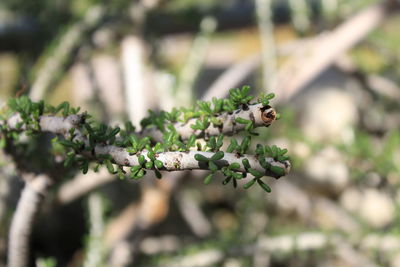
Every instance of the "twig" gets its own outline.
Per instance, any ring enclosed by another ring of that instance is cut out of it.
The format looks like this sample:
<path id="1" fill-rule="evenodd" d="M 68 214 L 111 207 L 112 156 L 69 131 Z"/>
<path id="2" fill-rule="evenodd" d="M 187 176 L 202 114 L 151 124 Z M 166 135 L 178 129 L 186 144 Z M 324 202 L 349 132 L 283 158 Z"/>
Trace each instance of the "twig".
<path id="1" fill-rule="evenodd" d="M 208 89 L 206 93 L 203 95 L 202 100 L 210 101 L 214 97 L 221 98 L 225 97 L 228 93 L 227 88 L 234 88 L 239 87 L 240 83 L 247 77 L 251 74 L 260 66 L 262 57 L 260 53 L 256 53 L 249 56 L 243 60 L 236 63 L 232 65 L 217 78 Z M 288 56 L 300 46 L 304 44 L 309 41 L 307 38 L 302 38 L 304 39 L 295 40 L 277 47 L 277 51 L 278 56 Z"/>
<path id="2" fill-rule="evenodd" d="M 186 105 L 190 105 L 193 101 L 193 97 L 192 93 L 194 84 L 203 64 L 205 55 L 213 32 L 216 30 L 217 25 L 215 19 L 211 17 L 205 17 L 200 24 L 200 32 L 193 41 L 193 45 L 189 54 L 188 59 L 185 65 L 180 73 L 179 81 L 179 85 L 176 91 L 177 102 Z"/>
<path id="3" fill-rule="evenodd" d="M 336 60 L 338 57 L 356 44 L 381 23 L 387 14 L 386 3 L 381 2 L 364 9 L 353 17 L 346 21 L 331 32 L 321 35 L 297 51 L 297 52 L 280 70 L 276 78 L 276 83 L 277 87 L 275 92 L 277 96 L 277 101 L 287 101 L 309 82 Z"/>
<path id="4" fill-rule="evenodd" d="M 38 70 L 37 77 L 32 86 L 30 93 L 31 98 L 36 101 L 42 99 L 45 94 L 57 77 L 57 73 L 65 66 L 66 62 L 70 59 L 71 53 L 80 43 L 85 36 L 85 34 L 95 26 L 103 18 L 106 13 L 106 9 L 103 6 L 99 5 L 90 8 L 83 19 L 83 20 L 71 26 L 58 42 L 58 46 L 54 50 L 50 56 L 48 56 L 42 67 Z"/>
<path id="5" fill-rule="evenodd" d="M 197 119 L 191 119 L 184 123 L 179 122 L 174 124 L 174 127 L 183 140 L 188 139 L 193 133 L 198 137 L 211 136 L 215 136 L 221 133 L 232 135 L 244 129 L 245 125 L 236 123 L 236 118 L 240 117 L 241 118 L 252 121 L 255 127 L 260 127 L 264 126 L 267 127 L 272 124 L 276 117 L 276 113 L 274 109 L 269 107 L 265 107 L 261 104 L 253 104 L 255 105 L 250 105 L 242 109 L 237 110 L 231 114 L 227 113 L 222 114 L 217 117 L 223 124 L 219 126 L 212 124 L 206 129 L 204 131 L 191 129 L 191 126 L 194 125 Z M 162 141 L 163 134 L 156 128 L 150 128 L 142 130 L 141 136 L 150 136 L 157 141 Z"/>
<path id="6" fill-rule="evenodd" d="M 302 33 L 304 33 L 309 29 L 310 25 L 310 21 L 309 16 L 310 16 L 308 8 L 308 4 L 306 0 L 289 0 L 289 5 L 291 12 L 291 18 L 293 27 Z M 323 2 L 327 2 L 325 1 L 320 1 Z"/>
<path id="7" fill-rule="evenodd" d="M 261 61 L 261 57 L 258 53 L 250 56 L 244 60 L 232 66 L 221 75 L 218 78 L 209 88 L 205 94 L 203 95 L 202 99 L 208 101 L 215 97 L 220 98 L 225 97 L 228 93 L 227 88 L 233 88 L 237 87 L 240 83 L 242 81 L 260 65 Z"/>
<path id="8" fill-rule="evenodd" d="M 101 168 L 98 173 L 94 172 L 95 171 L 90 171 L 86 174 L 80 174 L 76 176 L 71 180 L 66 182 L 62 185 L 58 191 L 57 198 L 57 202 L 62 205 L 70 203 L 76 199 L 86 194 L 100 186 L 115 180 L 116 176 L 110 174 L 105 168 Z"/>
<path id="9" fill-rule="evenodd" d="M 23 267 L 28 266 L 29 254 L 29 242 L 35 218 L 40 208 L 42 202 L 47 193 L 48 188 L 51 184 L 51 181 L 49 177 L 45 175 L 39 175 L 26 182 L 26 184 L 24 188 L 12 221 L 9 238 L 8 265 L 10 267 Z"/>
<path id="10" fill-rule="evenodd" d="M 84 115 L 70 115 L 66 117 L 48 116 L 39 116 L 40 132 L 50 132 L 56 134 L 62 135 L 66 138 L 70 136 L 69 130 L 73 128 L 75 129 L 72 141 L 78 141 L 83 143 L 86 148 L 90 147 L 89 142 L 85 135 L 79 129 L 79 125 L 84 121 Z M 157 154 L 157 159 L 161 161 L 164 166 L 159 170 L 176 171 L 202 169 L 208 170 L 208 165 L 202 162 L 199 162 L 194 159 L 195 154 L 200 154 L 210 159 L 214 153 L 197 151 L 179 152 L 173 152 L 162 152 Z M 148 161 L 147 151 L 143 150 L 140 154 L 131 155 L 126 149 L 112 145 L 102 145 L 96 144 L 90 156 L 86 149 L 82 149 L 81 153 L 89 157 L 93 156 L 100 158 L 105 155 L 110 155 L 115 163 L 121 166 L 135 166 L 139 165 L 139 157 L 142 153 Z M 245 172 L 246 170 L 241 160 L 247 158 L 252 168 L 263 173 L 268 176 L 278 178 L 281 176 L 269 170 L 265 170 L 260 164 L 257 157 L 253 155 L 239 155 L 231 153 L 225 153 L 223 158 L 215 162 L 219 169 L 236 162 L 240 165 L 239 171 Z M 246 118 L 253 118 L 254 125 L 264 125 L 271 122 L 276 118 L 271 119 L 272 112 L 275 117 L 274 111 L 272 108 L 262 111 L 261 104 L 250 106 L 248 110 L 242 110 L 237 113 Z M 272 166 L 276 166 L 283 169 L 285 174 L 289 173 L 290 167 L 289 161 L 281 162 L 277 161 L 272 158 L 266 158 L 266 161 Z M 223 115 L 226 121 L 223 126 L 223 131 L 235 130 L 233 122 L 235 114 L 230 115 Z M 22 121 L 18 113 L 6 121 L 7 125 L 12 129 L 17 130 L 17 124 Z M 186 131 L 194 131 L 186 125 L 182 126 L 181 134 L 188 136 Z M 221 132 L 218 128 L 211 126 L 205 130 L 212 134 L 216 131 Z M 261 116 L 254 116 L 255 111 L 261 113 Z M 266 122 L 264 117 L 268 117 Z"/>
<path id="11" fill-rule="evenodd" d="M 273 92 L 275 88 L 274 80 L 275 82 L 276 62 L 276 52 L 274 36 L 273 28 L 271 4 L 271 0 L 256 0 L 256 10 L 258 22 L 258 25 L 261 41 L 262 69 L 263 87 Z"/>
<path id="12" fill-rule="evenodd" d="M 102 266 L 104 263 L 105 251 L 105 247 L 103 242 L 104 224 L 104 205 L 102 202 L 101 196 L 97 193 L 92 193 L 88 199 L 89 220 L 90 226 L 90 231 L 88 239 L 86 256 L 85 261 L 83 265 L 85 267 L 91 267 Z"/>
<path id="13" fill-rule="evenodd" d="M 152 105 L 151 101 L 156 97 L 154 90 L 148 89 L 151 85 L 148 81 L 148 77 L 149 73 L 146 66 L 146 54 L 147 52 L 146 45 L 139 35 L 131 35 L 123 39 L 121 47 L 121 57 L 125 91 L 126 102 L 125 104 L 129 118 L 135 127 L 139 127 L 141 119 L 146 116 L 148 109 L 150 109 Z"/>
<path id="14" fill-rule="evenodd" d="M 210 234 L 212 229 L 211 225 L 204 214 L 198 202 L 190 192 L 185 191 L 183 192 L 178 192 L 177 197 L 177 202 L 180 211 L 183 217 L 195 235 L 201 238 L 205 237 Z"/>

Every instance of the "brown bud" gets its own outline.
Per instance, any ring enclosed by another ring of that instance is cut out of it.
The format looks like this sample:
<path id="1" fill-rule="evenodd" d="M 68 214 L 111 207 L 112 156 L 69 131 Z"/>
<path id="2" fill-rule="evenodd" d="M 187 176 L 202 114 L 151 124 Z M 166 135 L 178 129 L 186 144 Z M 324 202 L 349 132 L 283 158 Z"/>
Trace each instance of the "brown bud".
<path id="1" fill-rule="evenodd" d="M 276 119 L 276 112 L 272 107 L 268 106 L 264 107 L 263 107 L 260 109 L 261 113 L 261 118 L 267 127 L 268 126 Z"/>

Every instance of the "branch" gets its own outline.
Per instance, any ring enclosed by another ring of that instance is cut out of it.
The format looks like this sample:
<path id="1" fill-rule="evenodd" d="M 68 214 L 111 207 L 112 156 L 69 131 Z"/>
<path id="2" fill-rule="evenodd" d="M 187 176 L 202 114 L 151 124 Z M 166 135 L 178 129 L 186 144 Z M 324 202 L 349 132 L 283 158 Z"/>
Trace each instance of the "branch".
<path id="1" fill-rule="evenodd" d="M 246 125 L 237 123 L 235 119 L 240 118 L 252 121 L 255 128 L 256 127 L 269 126 L 276 120 L 276 112 L 273 108 L 268 106 L 266 107 L 260 103 L 246 106 L 231 113 L 224 113 L 216 117 L 223 125 L 217 126 L 211 123 L 209 127 L 203 131 L 199 130 L 195 130 L 190 127 L 195 124 L 197 119 L 193 118 L 184 123 L 179 122 L 174 124 L 174 127 L 183 140 L 188 139 L 194 133 L 196 137 L 215 136 L 220 134 L 233 135 L 240 131 L 245 129 Z M 156 141 L 163 141 L 163 133 L 154 127 L 152 128 L 147 128 L 142 131 L 140 135 L 143 136 L 151 136 Z"/>
<path id="2" fill-rule="evenodd" d="M 110 155 L 115 163 L 121 166 L 139 166 L 139 156 L 145 156 L 146 161 L 150 160 L 147 156 L 148 151 L 144 150 L 132 156 L 125 148 L 112 145 L 95 145 L 94 149 L 90 149 L 90 145 L 86 136 L 80 131 L 79 126 L 85 121 L 85 114 L 79 115 L 70 115 L 66 117 L 48 116 L 39 116 L 40 132 L 49 132 L 70 138 L 70 130 L 75 128 L 73 142 L 80 142 L 85 145 L 78 152 L 87 157 L 101 158 L 105 155 Z M 237 124 L 234 122 L 236 117 L 248 118 L 252 120 L 256 126 L 263 125 L 269 125 L 275 118 L 275 111 L 271 108 L 263 109 L 261 104 L 251 105 L 247 110 L 242 109 L 232 114 L 225 114 L 220 116 L 224 123 L 222 129 L 211 126 L 204 131 L 210 135 L 218 133 L 232 133 L 244 128 L 244 124 Z M 208 170 L 208 164 L 195 160 L 194 155 L 200 154 L 210 159 L 216 153 L 212 152 L 193 151 L 183 152 L 170 151 L 172 152 L 161 152 L 156 154 L 156 158 L 163 163 L 163 167 L 158 170 L 176 171 L 200 169 Z M 290 165 L 289 161 L 285 161 L 281 162 L 269 157 L 266 158 L 266 162 L 273 166 L 283 169 L 283 173 L 278 174 L 268 169 L 264 169 L 260 164 L 257 156 L 244 154 L 240 155 L 232 153 L 225 153 L 222 159 L 214 161 L 218 169 L 236 163 L 240 166 L 237 171 L 244 172 L 248 172 L 242 162 L 242 161 L 247 158 L 252 169 L 254 169 L 268 176 L 278 178 L 288 173 L 290 169 Z M 178 133 L 185 137 L 189 137 L 189 133 L 194 133 L 200 136 L 202 131 L 194 131 L 191 127 L 192 119 L 186 124 L 176 127 Z M 19 123 L 23 121 L 19 114 L 15 114 L 10 119 L 6 120 L 7 126 L 13 130 L 23 130 L 24 126 L 19 129 L 17 127 Z"/>
<path id="3" fill-rule="evenodd" d="M 362 40 L 384 20 L 390 12 L 386 1 L 381 1 L 362 10 L 358 13 L 347 20 L 330 32 L 321 34 L 305 45 L 300 48 L 279 71 L 276 78 L 276 82 L 277 86 L 274 91 L 278 97 L 274 101 L 287 101 L 293 97 L 300 90 L 330 65 L 335 62 L 337 58 Z"/>
<path id="4" fill-rule="evenodd" d="M 90 171 L 86 174 L 81 173 L 76 176 L 71 180 L 66 181 L 65 183 L 61 185 L 58 191 L 57 198 L 57 202 L 62 205 L 68 204 L 90 192 L 100 186 L 115 180 L 118 178 L 114 175 L 111 175 L 106 169 L 102 168 L 98 172 Z"/>
<path id="5" fill-rule="evenodd" d="M 24 188 L 11 224 L 9 240 L 8 263 L 8 267 L 21 267 L 28 266 L 29 254 L 29 242 L 35 217 L 39 210 L 44 197 L 47 193 L 47 190 L 51 183 L 51 181 L 49 177 L 45 175 L 40 175 L 27 182 Z"/>
<path id="6" fill-rule="evenodd" d="M 199 162 L 194 159 L 195 154 L 200 154 L 210 159 L 215 153 L 211 152 L 194 151 L 182 152 L 172 151 L 174 152 L 163 152 L 156 154 L 158 155 L 157 159 L 163 162 L 164 167 L 159 170 L 175 171 L 192 170 L 198 169 L 209 170 L 208 165 L 202 162 Z M 246 172 L 246 169 L 243 165 L 242 160 L 247 158 L 252 168 L 258 171 L 265 173 L 265 175 L 277 178 L 282 176 L 275 173 L 269 170 L 265 170 L 260 164 L 257 158 L 257 156 L 245 154 L 241 156 L 233 153 L 225 153 L 223 159 L 215 161 L 215 162 L 219 169 L 237 162 L 241 166 L 237 171 Z M 95 147 L 95 156 L 106 155 L 111 155 L 115 163 L 122 166 L 135 166 L 140 165 L 138 159 L 139 155 L 130 155 L 123 147 L 109 146 L 98 146 Z M 280 162 L 275 160 L 272 158 L 266 158 L 266 161 L 272 166 L 276 166 L 285 170 L 285 175 L 290 171 L 290 165 L 289 161 Z M 147 156 L 148 151 L 143 150 L 141 154 L 145 156 L 146 160 L 150 160 Z"/>
<path id="7" fill-rule="evenodd" d="M 70 60 L 72 52 L 76 49 L 89 32 L 103 19 L 106 13 L 106 8 L 101 5 L 97 5 L 90 8 L 83 18 L 83 20 L 72 25 L 60 38 L 53 52 L 45 61 L 38 70 L 36 74 L 36 78 L 32 86 L 30 93 L 31 98 L 35 100 L 41 100 L 52 84 L 57 80 L 59 72 L 62 71 L 68 61 Z"/>

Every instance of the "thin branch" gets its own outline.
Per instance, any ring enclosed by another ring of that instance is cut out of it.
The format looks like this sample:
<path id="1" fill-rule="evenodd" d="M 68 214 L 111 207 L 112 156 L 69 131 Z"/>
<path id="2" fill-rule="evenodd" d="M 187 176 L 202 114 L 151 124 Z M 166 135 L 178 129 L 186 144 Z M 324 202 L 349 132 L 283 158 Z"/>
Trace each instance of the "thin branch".
<path id="1" fill-rule="evenodd" d="M 178 152 L 174 151 L 172 152 L 163 152 L 156 154 L 158 155 L 157 159 L 163 163 L 164 167 L 159 170 L 175 171 L 192 170 L 198 169 L 207 170 L 209 169 L 207 164 L 203 162 L 199 162 L 194 159 L 195 154 L 200 154 L 210 159 L 215 153 L 213 152 L 192 151 L 184 152 Z M 247 172 L 241 160 L 248 158 L 251 168 L 264 173 L 265 175 L 277 178 L 281 177 L 281 176 L 269 170 L 265 170 L 260 164 L 256 156 L 245 154 L 240 156 L 233 153 L 225 153 L 223 159 L 215 161 L 215 162 L 219 169 L 234 163 L 237 163 L 241 166 L 236 170 L 243 172 Z M 107 155 L 111 155 L 115 163 L 122 166 L 135 166 L 139 165 L 138 155 L 130 155 L 123 147 L 109 146 L 98 146 L 95 147 L 94 152 L 96 156 Z M 280 162 L 268 157 L 266 160 L 271 166 L 276 166 L 283 169 L 286 175 L 290 169 L 290 164 L 288 161 Z M 150 160 L 147 157 L 147 151 L 144 150 L 140 153 L 145 156 L 146 160 Z"/>
<path id="2" fill-rule="evenodd" d="M 62 205 L 70 203 L 76 199 L 92 191 L 100 186 L 115 180 L 116 176 L 110 174 L 105 168 L 101 168 L 98 172 L 90 171 L 86 174 L 80 174 L 74 177 L 74 179 L 68 181 L 63 184 L 58 191 L 57 198 L 57 202 Z"/>
<path id="3" fill-rule="evenodd" d="M 271 0 L 256 0 L 256 11 L 261 42 L 262 69 L 263 75 L 263 87 L 271 91 L 275 91 L 275 87 L 274 80 L 275 82 L 276 64 L 276 50 L 274 34 L 273 29 L 272 12 L 271 5 Z"/>
<path id="4" fill-rule="evenodd" d="M 308 83 L 324 70 L 330 65 L 335 62 L 337 58 L 366 37 L 367 35 L 381 23 L 388 13 L 385 1 L 368 7 L 358 13 L 340 25 L 331 32 L 321 34 L 307 45 L 300 48 L 295 54 L 280 70 L 276 78 L 276 83 L 277 87 L 275 92 L 277 96 L 276 101 L 287 101 L 291 98 Z"/>
<path id="5" fill-rule="evenodd" d="M 82 40 L 82 39 L 86 37 L 86 33 L 99 23 L 106 13 L 106 9 L 101 5 L 97 5 L 90 8 L 83 18 L 83 20 L 71 26 L 60 39 L 57 46 L 51 54 L 46 59 L 42 67 L 38 70 L 37 77 L 32 86 L 30 93 L 30 97 L 35 100 L 41 100 L 47 91 L 57 78 L 57 72 L 61 71 L 71 57 L 71 52 L 78 47 Z"/>
<path id="6" fill-rule="evenodd" d="M 79 125 L 85 120 L 85 115 L 70 115 L 66 117 L 48 116 L 40 116 L 39 121 L 41 132 L 49 132 L 69 138 L 70 136 L 69 130 L 75 127 L 74 136 L 72 141 L 78 141 L 83 143 L 86 148 L 90 147 L 89 142 L 85 135 L 79 129 Z M 264 110 L 261 104 L 251 105 L 247 110 L 240 110 L 235 114 L 225 114 L 220 116 L 225 120 L 222 129 L 211 126 L 205 130 L 211 135 L 218 131 L 218 133 L 228 131 L 232 132 L 244 128 L 244 125 L 234 123 L 234 119 L 238 116 L 251 119 L 255 125 L 269 125 L 275 118 L 275 111 L 271 108 Z M 159 170 L 176 171 L 200 169 L 208 170 L 208 165 L 203 162 L 199 162 L 194 159 L 195 154 L 200 154 L 210 159 L 215 154 L 212 152 L 190 151 L 186 152 L 175 152 L 162 152 L 157 154 L 157 159 L 163 163 L 163 167 Z M 110 155 L 115 163 L 121 166 L 135 166 L 140 165 L 138 159 L 141 154 L 145 155 L 146 160 L 150 160 L 147 156 L 148 151 L 144 150 L 140 153 L 132 155 L 124 148 L 112 145 L 96 145 L 90 154 L 87 149 L 81 149 L 81 153 L 89 157 L 101 158 L 101 156 Z M 230 153 L 225 153 L 223 158 L 215 162 L 219 169 L 233 163 L 237 163 L 241 166 L 237 171 L 247 172 L 241 160 L 248 158 L 251 168 L 263 173 L 268 176 L 278 178 L 282 176 L 269 170 L 265 170 L 259 163 L 257 156 L 245 154 L 241 155 Z M 266 161 L 272 166 L 276 166 L 283 169 L 285 174 L 289 173 L 290 167 L 289 161 L 281 162 L 277 161 L 272 158 L 266 158 Z M 17 124 L 23 120 L 17 113 L 5 122 L 12 129 L 17 130 Z M 193 132 L 194 130 L 189 127 L 191 120 L 178 129 L 181 135 L 189 137 L 188 132 Z M 262 115 L 255 117 L 255 111 Z M 199 135 L 202 131 L 194 131 Z"/>
<path id="7" fill-rule="evenodd" d="M 220 134 L 233 135 L 240 131 L 245 129 L 246 125 L 237 123 L 235 119 L 240 118 L 252 121 L 254 127 L 270 126 L 276 120 L 276 111 L 271 107 L 267 106 L 265 107 L 261 104 L 255 104 L 246 106 L 231 113 L 224 113 L 215 117 L 223 124 L 218 126 L 211 123 L 208 128 L 203 131 L 201 130 L 195 130 L 190 127 L 195 124 L 197 119 L 193 118 L 184 123 L 180 122 L 175 123 L 174 127 L 183 140 L 187 139 L 194 133 L 196 137 L 215 136 Z M 66 134 L 69 130 L 73 128 L 77 129 L 80 124 L 85 120 L 85 114 L 78 115 L 70 115 L 66 117 L 61 117 L 49 115 L 40 116 L 39 121 L 42 132 L 51 132 L 57 134 Z M 143 137 L 149 136 L 155 141 L 163 141 L 163 133 L 155 127 L 144 129 L 139 135 Z M 18 130 L 17 124 L 22 122 L 22 119 L 19 114 L 15 114 L 8 119 L 6 123 L 10 128 Z M 82 141 L 82 135 L 79 131 L 74 133 L 81 137 L 75 137 L 75 140 Z M 20 129 L 24 130 L 24 126 Z"/>
<path id="8" fill-rule="evenodd" d="M 228 93 L 227 88 L 235 88 L 260 65 L 261 61 L 261 55 L 258 53 L 255 54 L 248 57 L 244 60 L 237 63 L 231 66 L 216 79 L 209 88 L 202 98 L 203 100 L 210 101 L 214 97 L 221 98 L 225 97 Z"/>
<path id="9" fill-rule="evenodd" d="M 29 254 L 29 242 L 34 222 L 35 217 L 39 211 L 42 202 L 51 183 L 51 181 L 49 177 L 45 175 L 39 175 L 30 180 L 27 181 L 24 188 L 12 221 L 11 226 L 9 240 L 8 263 L 8 267 L 23 267 L 28 266 Z"/>
<path id="10" fill-rule="evenodd" d="M 185 65 L 180 73 L 178 89 L 177 87 L 176 92 L 177 102 L 182 104 L 186 106 L 190 105 L 193 101 L 193 87 L 200 72 L 203 65 L 206 53 L 209 46 L 210 40 L 217 27 L 216 19 L 212 17 L 205 17 L 200 24 L 200 32 L 195 38 L 187 60 Z"/>
<path id="11" fill-rule="evenodd" d="M 89 221 L 90 227 L 88 239 L 86 249 L 86 257 L 83 266 L 85 267 L 100 266 L 104 265 L 105 257 L 105 248 L 103 240 L 103 235 L 105 226 L 104 217 L 104 209 L 105 209 L 103 201 L 101 197 L 98 193 L 93 193 L 89 195 L 88 201 Z"/>
<path id="12" fill-rule="evenodd" d="M 217 119 L 221 121 L 222 125 L 216 127 L 213 123 L 206 129 L 204 131 L 191 129 L 191 125 L 195 125 L 196 119 L 191 119 L 184 123 L 179 122 L 174 124 L 174 127 L 182 139 L 186 140 L 194 133 L 196 137 L 213 136 L 221 134 L 221 133 L 231 135 L 245 129 L 245 125 L 236 123 L 236 118 L 242 118 L 253 122 L 254 127 L 260 127 L 264 126 L 267 127 L 273 123 L 276 118 L 276 111 L 270 107 L 265 107 L 261 104 L 254 104 L 241 109 L 239 109 L 232 113 L 225 113 L 217 116 Z M 157 141 L 162 141 L 163 133 L 155 128 L 147 128 L 142 131 L 141 136 L 150 136 Z"/>

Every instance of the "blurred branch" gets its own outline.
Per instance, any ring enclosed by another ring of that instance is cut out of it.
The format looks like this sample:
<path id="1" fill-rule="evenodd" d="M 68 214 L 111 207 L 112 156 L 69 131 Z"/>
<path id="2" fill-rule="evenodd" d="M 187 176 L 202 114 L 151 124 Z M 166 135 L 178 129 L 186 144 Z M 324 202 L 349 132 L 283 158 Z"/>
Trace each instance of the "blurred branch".
<path id="1" fill-rule="evenodd" d="M 193 87 L 196 80 L 199 74 L 204 61 L 204 58 L 212 35 L 216 29 L 217 25 L 215 19 L 211 17 L 205 17 L 200 24 L 200 32 L 195 38 L 187 60 L 185 65 L 180 73 L 179 82 L 178 88 L 176 89 L 177 103 L 180 103 L 185 106 L 189 106 L 193 101 Z"/>
<path id="2" fill-rule="evenodd" d="M 179 192 L 176 196 L 178 205 L 181 213 L 183 217 L 195 235 L 201 238 L 208 236 L 211 232 L 212 228 L 210 223 L 207 218 L 204 214 L 200 206 L 200 204 L 191 193 L 187 191 L 182 191 L 184 192 Z"/>
<path id="3" fill-rule="evenodd" d="M 292 52 L 295 49 L 294 55 L 290 57 L 288 62 L 283 64 L 277 73 L 275 85 L 277 86 L 275 93 L 277 97 L 275 100 L 279 102 L 283 101 L 287 101 L 303 88 L 313 79 L 330 65 L 336 62 L 340 56 L 351 48 L 364 38 L 382 22 L 388 12 L 385 3 L 380 3 L 369 7 L 360 12 L 343 23 L 330 33 L 323 33 L 314 38 L 306 39 L 299 42 L 290 43 L 277 48 L 277 54 Z M 213 96 L 224 96 L 223 91 L 219 91 L 224 87 L 233 88 L 259 66 L 261 62 L 259 53 L 249 57 L 245 60 L 234 65 L 219 77 L 213 84 L 204 96 L 205 99 L 209 99 Z"/>
<path id="4" fill-rule="evenodd" d="M 246 59 L 235 64 L 230 67 L 215 80 L 204 95 L 203 95 L 202 99 L 206 101 L 210 101 L 214 97 L 220 98 L 225 97 L 228 93 L 227 88 L 234 88 L 238 87 L 240 83 L 260 65 L 261 61 L 261 56 L 257 53 L 246 58 Z"/>
<path id="5" fill-rule="evenodd" d="M 203 100 L 210 101 L 214 97 L 221 98 L 225 97 L 228 93 L 227 88 L 234 88 L 239 87 L 241 82 L 258 68 L 262 62 L 260 53 L 256 53 L 249 56 L 243 60 L 236 63 L 231 66 L 218 77 L 212 84 L 202 98 Z M 277 46 L 277 51 L 278 56 L 285 56 L 289 55 L 299 47 L 304 44 L 309 40 L 304 38 Z"/>
<path id="6" fill-rule="evenodd" d="M 89 224 L 90 226 L 88 240 L 86 250 L 86 256 L 85 261 L 83 265 L 85 267 L 91 267 L 102 266 L 104 265 L 105 251 L 105 247 L 103 242 L 104 224 L 104 205 L 103 201 L 101 197 L 98 193 L 93 193 L 89 195 L 88 201 L 89 219 Z"/>
<path id="7" fill-rule="evenodd" d="M 116 180 L 116 176 L 109 173 L 105 168 L 101 168 L 98 172 L 90 171 L 86 174 L 80 174 L 74 177 L 74 179 L 68 181 L 61 185 L 58 191 L 57 198 L 57 202 L 61 204 L 61 205 L 68 204 L 77 199 L 85 195 L 95 189 L 103 185 L 112 181 Z"/>
<path id="8" fill-rule="evenodd" d="M 30 93 L 30 97 L 35 101 L 42 99 L 51 86 L 55 83 L 58 78 L 60 73 L 66 65 L 71 59 L 72 52 L 81 44 L 83 39 L 87 37 L 87 33 L 101 21 L 106 13 L 105 7 L 98 5 L 90 8 L 85 15 L 82 21 L 80 21 L 72 25 L 60 38 L 57 42 L 57 45 L 51 53 L 47 55 L 44 63 L 39 68 L 36 74 L 36 78 L 32 86 Z"/>
<path id="9" fill-rule="evenodd" d="M 277 97 L 276 101 L 287 101 L 308 83 L 335 61 L 339 56 L 351 48 L 364 38 L 381 23 L 387 14 L 386 2 L 380 2 L 361 11 L 337 27 L 336 29 L 329 33 L 322 34 L 317 37 L 306 45 L 300 48 L 279 71 L 276 80 L 277 87 L 275 93 Z"/>
<path id="10" fill-rule="evenodd" d="M 29 244 L 35 217 L 39 211 L 44 198 L 47 194 L 47 191 L 52 182 L 48 176 L 44 175 L 39 175 L 33 178 L 25 176 L 26 183 L 21 195 L 17 208 L 14 214 L 11 226 L 9 238 L 8 265 L 10 267 L 23 267 L 28 266 L 29 256 Z"/>
<path id="11" fill-rule="evenodd" d="M 121 48 L 121 58 L 124 77 L 126 104 L 125 104 L 129 118 L 135 127 L 140 127 L 140 122 L 146 115 L 149 109 L 151 109 L 151 103 L 156 98 L 155 91 L 148 88 L 152 86 L 149 83 L 147 67 L 147 46 L 143 39 L 138 35 L 129 35 L 122 41 Z"/>
<path id="12" fill-rule="evenodd" d="M 309 11 L 308 2 L 305 0 L 289 0 L 288 4 L 291 10 L 291 18 L 293 27 L 301 33 L 304 33 L 308 31 L 310 27 L 310 15 L 311 15 Z M 321 5 L 325 5 L 324 4 L 326 1 L 321 1 Z"/>
<path id="13" fill-rule="evenodd" d="M 246 257 L 262 253 L 273 258 L 276 253 L 279 257 L 286 256 L 291 258 L 294 252 L 302 252 L 319 251 L 329 249 L 331 254 L 335 255 L 345 263 L 350 264 L 347 266 L 377 266 L 364 254 L 362 250 L 375 249 L 379 251 L 384 251 L 389 253 L 394 252 L 399 248 L 400 243 L 395 235 L 386 235 L 381 237 L 371 234 L 366 235 L 365 237 L 353 239 L 349 239 L 342 235 L 338 234 L 329 234 L 322 232 L 317 231 L 313 232 L 306 232 L 295 234 L 288 234 L 268 237 L 264 236 L 259 237 L 255 244 L 236 247 L 232 247 L 222 250 L 219 248 L 210 248 L 208 245 L 206 249 L 201 249 L 194 253 L 177 257 L 167 260 L 163 260 L 163 266 L 208 266 L 216 264 L 229 257 Z M 358 247 L 360 244 L 362 251 L 358 251 L 353 247 Z"/>
<path id="14" fill-rule="evenodd" d="M 273 28 L 271 4 L 271 0 L 256 0 L 256 11 L 259 31 L 261 42 L 262 69 L 263 86 L 264 88 L 263 90 L 275 91 L 275 87 L 274 80 L 275 82 L 276 62 L 276 52 L 274 35 Z"/>

